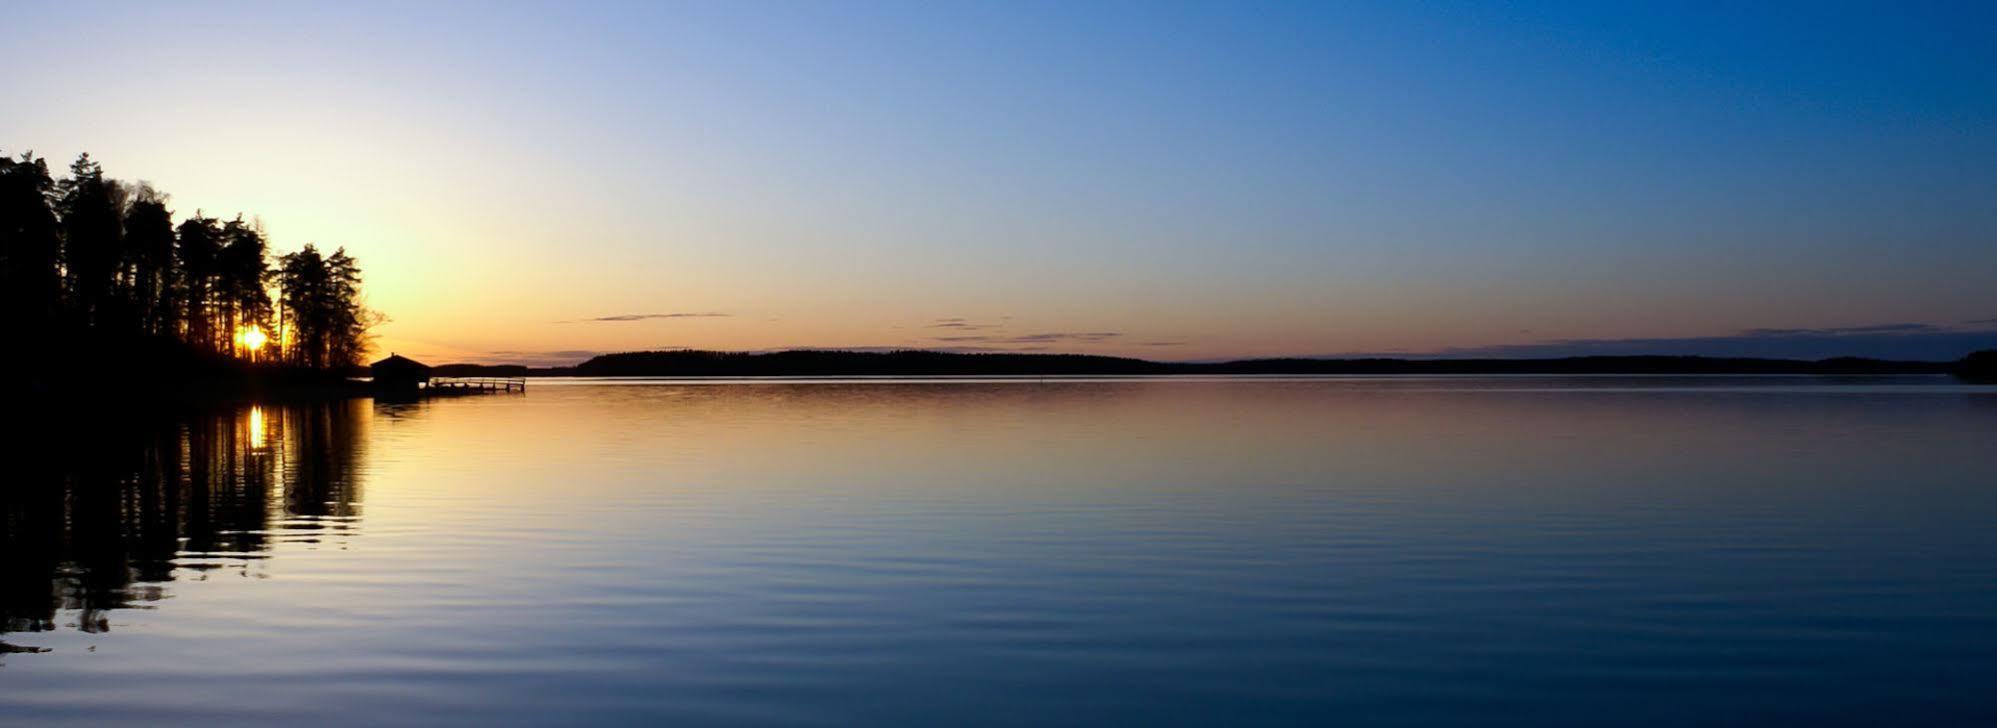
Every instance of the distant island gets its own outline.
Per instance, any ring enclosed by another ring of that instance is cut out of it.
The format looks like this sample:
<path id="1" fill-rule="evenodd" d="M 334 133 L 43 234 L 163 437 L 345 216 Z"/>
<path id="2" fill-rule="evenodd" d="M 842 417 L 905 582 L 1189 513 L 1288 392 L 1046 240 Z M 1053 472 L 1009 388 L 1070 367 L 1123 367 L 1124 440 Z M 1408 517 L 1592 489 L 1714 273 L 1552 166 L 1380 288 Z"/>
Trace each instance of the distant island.
<path id="1" fill-rule="evenodd" d="M 1983 351 L 1961 362 L 1894 361 L 1859 358 L 1800 360 L 1679 356 L 1594 356 L 1547 359 L 1422 359 L 1366 358 L 1342 359 L 1284 358 L 1207 362 L 1161 362 L 1130 358 L 1073 354 L 1003 353 L 958 353 L 916 350 L 881 352 L 822 350 L 793 350 L 770 352 L 727 352 L 692 350 L 607 353 L 569 367 L 530 367 L 515 365 L 446 364 L 434 368 L 438 376 L 710 377 L 959 376 L 1318 375 L 1605 374 L 1803 374 L 1810 375 L 1969 374 L 1969 363 L 1982 361 L 1985 368 L 1997 353 Z"/>

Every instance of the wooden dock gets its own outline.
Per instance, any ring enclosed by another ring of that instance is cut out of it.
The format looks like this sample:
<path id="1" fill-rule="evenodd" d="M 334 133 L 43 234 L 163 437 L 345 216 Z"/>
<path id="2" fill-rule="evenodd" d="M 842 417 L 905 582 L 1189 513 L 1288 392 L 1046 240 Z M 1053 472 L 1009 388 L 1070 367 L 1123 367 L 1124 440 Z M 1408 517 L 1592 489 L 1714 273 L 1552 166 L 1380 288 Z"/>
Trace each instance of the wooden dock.
<path id="1" fill-rule="evenodd" d="M 425 393 L 430 395 L 465 394 L 484 392 L 526 392 L 526 382 L 525 378 L 477 377 L 433 377 L 428 379 L 424 387 Z"/>

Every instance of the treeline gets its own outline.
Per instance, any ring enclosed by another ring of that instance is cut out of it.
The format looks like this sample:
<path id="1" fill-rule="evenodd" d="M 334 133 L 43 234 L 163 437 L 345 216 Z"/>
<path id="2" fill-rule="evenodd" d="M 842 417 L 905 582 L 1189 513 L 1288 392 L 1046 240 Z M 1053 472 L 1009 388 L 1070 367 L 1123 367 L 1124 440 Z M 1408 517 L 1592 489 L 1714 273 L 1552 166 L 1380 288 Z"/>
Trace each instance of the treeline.
<path id="1" fill-rule="evenodd" d="M 927 351 L 868 352 L 800 350 L 761 353 L 678 350 L 598 355 L 572 368 L 575 376 L 909 376 L 932 375 L 1026 375 L 1049 374 L 1083 375 L 1170 374 L 1175 365 L 1127 358 L 1066 354 L 967 354 Z"/>
<path id="2" fill-rule="evenodd" d="M 171 339 L 204 354 L 252 363 L 277 363 L 320 369 L 354 366 L 364 356 L 369 328 L 378 318 L 362 305 L 360 268 L 341 248 L 325 255 L 309 243 L 300 251 L 271 258 L 262 225 L 241 215 L 226 221 L 197 212 L 175 223 L 168 196 L 145 183 L 111 180 L 88 154 L 79 155 L 63 179 L 52 178 L 46 161 L 28 154 L 0 158 L 0 312 L 13 332 L 31 342 L 47 342 L 78 333 L 100 338 Z"/>
<path id="3" fill-rule="evenodd" d="M 1163 362 L 1094 355 L 1014 353 L 957 353 L 915 350 L 880 352 L 797 350 L 770 352 L 730 352 L 676 350 L 604 354 L 570 367 L 528 369 L 520 366 L 443 365 L 435 371 L 445 376 L 563 376 L 728 377 L 796 376 L 961 376 L 1344 375 L 1597 374 L 1928 374 L 1955 371 L 1959 364 L 1845 358 L 1814 361 L 1683 356 L 1602 356 L 1547 359 L 1256 359 L 1220 362 Z"/>

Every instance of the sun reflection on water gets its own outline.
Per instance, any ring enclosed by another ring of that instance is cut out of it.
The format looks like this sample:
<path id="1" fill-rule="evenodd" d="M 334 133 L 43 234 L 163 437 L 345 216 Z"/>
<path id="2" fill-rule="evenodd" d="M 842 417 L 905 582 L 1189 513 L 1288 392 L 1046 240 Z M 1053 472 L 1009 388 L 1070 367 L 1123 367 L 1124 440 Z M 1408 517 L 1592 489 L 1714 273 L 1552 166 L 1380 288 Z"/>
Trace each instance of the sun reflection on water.
<path id="1" fill-rule="evenodd" d="M 252 405 L 248 410 L 248 432 L 249 446 L 252 450 L 260 451 L 268 448 L 268 436 L 264 410 L 260 406 Z"/>

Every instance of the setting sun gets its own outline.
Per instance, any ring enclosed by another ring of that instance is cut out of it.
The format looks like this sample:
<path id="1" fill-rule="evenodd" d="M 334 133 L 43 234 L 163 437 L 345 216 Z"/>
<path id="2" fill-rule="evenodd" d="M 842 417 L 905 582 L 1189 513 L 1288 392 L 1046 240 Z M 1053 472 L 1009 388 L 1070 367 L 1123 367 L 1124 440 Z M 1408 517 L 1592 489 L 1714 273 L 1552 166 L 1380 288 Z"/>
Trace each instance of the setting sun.
<path id="1" fill-rule="evenodd" d="M 238 347 L 247 352 L 254 352 L 259 351 L 268 343 L 269 338 L 259 326 L 240 326 L 235 333 L 234 340 Z"/>

